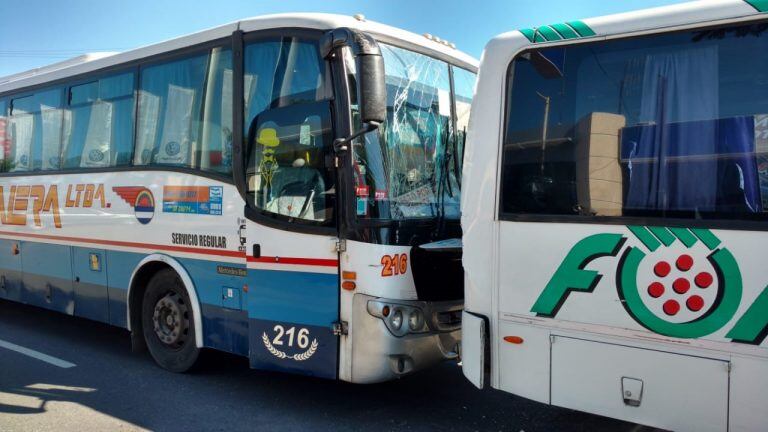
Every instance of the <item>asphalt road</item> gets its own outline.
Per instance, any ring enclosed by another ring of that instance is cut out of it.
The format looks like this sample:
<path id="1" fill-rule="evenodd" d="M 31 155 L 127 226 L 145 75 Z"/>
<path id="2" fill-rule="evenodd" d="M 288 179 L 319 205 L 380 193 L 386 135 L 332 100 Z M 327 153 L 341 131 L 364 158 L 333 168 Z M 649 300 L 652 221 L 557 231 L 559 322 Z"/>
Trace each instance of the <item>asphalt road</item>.
<path id="1" fill-rule="evenodd" d="M 547 406 L 492 390 L 479 391 L 466 381 L 456 363 L 447 363 L 398 381 L 375 385 L 357 385 L 248 369 L 247 359 L 214 352 L 206 353 L 202 367 L 192 374 L 173 374 L 156 367 L 148 353 L 131 353 L 128 332 L 105 325 L 0 300 L 0 431 L 135 430 L 219 430 L 408 431 L 637 431 L 637 426 L 605 418 Z M 47 354 L 75 365 L 67 368 L 56 366 L 9 349 L 7 342 Z"/>

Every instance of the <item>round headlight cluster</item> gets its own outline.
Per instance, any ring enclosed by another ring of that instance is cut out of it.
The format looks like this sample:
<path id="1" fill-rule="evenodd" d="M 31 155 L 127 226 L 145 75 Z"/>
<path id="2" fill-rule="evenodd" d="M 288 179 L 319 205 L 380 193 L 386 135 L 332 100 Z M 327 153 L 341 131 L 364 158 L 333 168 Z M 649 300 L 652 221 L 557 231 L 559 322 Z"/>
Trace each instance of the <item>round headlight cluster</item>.
<path id="1" fill-rule="evenodd" d="M 424 313 L 420 307 L 414 305 L 391 303 L 379 300 L 372 300 L 368 302 L 368 313 L 383 320 L 390 332 L 397 336 L 403 336 L 409 333 L 422 333 L 428 331 L 425 321 Z"/>

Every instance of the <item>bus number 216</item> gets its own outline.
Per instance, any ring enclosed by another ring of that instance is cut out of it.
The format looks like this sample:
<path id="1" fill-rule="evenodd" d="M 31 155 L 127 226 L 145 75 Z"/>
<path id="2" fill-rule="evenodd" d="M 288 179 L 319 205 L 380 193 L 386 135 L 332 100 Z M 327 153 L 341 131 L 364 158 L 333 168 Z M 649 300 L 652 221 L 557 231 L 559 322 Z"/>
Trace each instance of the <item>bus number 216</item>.
<path id="1" fill-rule="evenodd" d="M 382 256 L 381 261 L 382 266 L 383 266 L 381 274 L 382 277 L 387 277 L 395 275 L 401 275 L 406 273 L 408 268 L 407 263 L 408 258 L 406 253 L 401 254 L 387 255 Z"/>
<path id="2" fill-rule="evenodd" d="M 281 346 L 284 344 L 283 339 L 284 335 L 288 337 L 287 346 L 293 347 L 294 343 L 294 337 L 298 347 L 302 349 L 306 348 L 309 343 L 308 335 L 310 331 L 306 328 L 300 328 L 296 334 L 296 327 L 291 327 L 286 330 L 282 325 L 276 325 L 273 329 L 277 335 L 272 339 L 272 344 Z"/>

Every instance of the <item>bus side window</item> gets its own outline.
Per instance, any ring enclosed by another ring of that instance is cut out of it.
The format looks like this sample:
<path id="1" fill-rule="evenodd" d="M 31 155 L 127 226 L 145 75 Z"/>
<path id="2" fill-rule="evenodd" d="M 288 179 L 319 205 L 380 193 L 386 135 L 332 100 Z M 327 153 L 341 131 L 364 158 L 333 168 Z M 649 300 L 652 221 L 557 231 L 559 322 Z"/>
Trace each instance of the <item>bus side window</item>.
<path id="1" fill-rule="evenodd" d="M 134 157 L 134 165 L 158 165 L 193 166 L 192 151 L 199 141 L 199 123 L 208 56 L 204 54 L 185 59 L 143 68 L 141 72 L 138 107 L 136 146 Z"/>
<path id="2" fill-rule="evenodd" d="M 8 145 L 11 150 L 8 155 L 9 162 L 3 165 L 9 172 L 18 172 L 44 170 L 59 170 L 61 165 L 61 156 L 63 121 L 65 116 L 62 107 L 62 90 L 58 88 L 44 90 L 29 96 L 13 99 L 11 103 L 11 110 L 7 126 Z"/>
<path id="3" fill-rule="evenodd" d="M 508 70 L 507 117 L 503 147 L 501 216 L 534 215 L 581 216 L 585 222 L 594 217 L 676 218 L 682 220 L 768 220 L 768 141 L 765 133 L 768 123 L 768 94 L 766 60 L 752 54 L 765 51 L 768 41 L 763 24 L 745 24 L 708 30 L 684 31 L 626 39 L 607 40 L 556 48 L 533 49 L 517 56 Z M 744 67 L 743 59 L 751 59 L 750 67 Z"/>
<path id="4" fill-rule="evenodd" d="M 136 148 L 133 158 L 135 165 L 170 165 L 223 173 L 231 173 L 232 106 L 231 97 L 232 86 L 231 49 L 215 48 L 202 54 L 180 60 L 142 68 L 139 89 Z"/>
<path id="5" fill-rule="evenodd" d="M 134 99 L 134 73 L 126 73 L 71 87 L 69 95 L 69 109 L 65 118 L 65 144 L 62 169 L 97 168 L 129 165 L 132 152 L 132 139 Z"/>

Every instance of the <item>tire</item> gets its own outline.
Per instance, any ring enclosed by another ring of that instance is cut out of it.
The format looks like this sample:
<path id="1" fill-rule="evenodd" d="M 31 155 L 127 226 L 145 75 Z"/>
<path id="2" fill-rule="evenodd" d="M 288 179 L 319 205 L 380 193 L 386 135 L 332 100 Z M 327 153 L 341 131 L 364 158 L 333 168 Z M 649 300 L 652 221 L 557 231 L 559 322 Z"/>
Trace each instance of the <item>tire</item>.
<path id="1" fill-rule="evenodd" d="M 167 370 L 178 373 L 186 372 L 194 366 L 200 353 L 200 349 L 196 345 L 195 338 L 194 317 L 191 303 L 182 282 L 176 272 L 170 269 L 165 269 L 156 273 L 150 280 L 145 291 L 142 303 L 142 326 L 144 338 L 150 353 L 158 365 Z"/>

